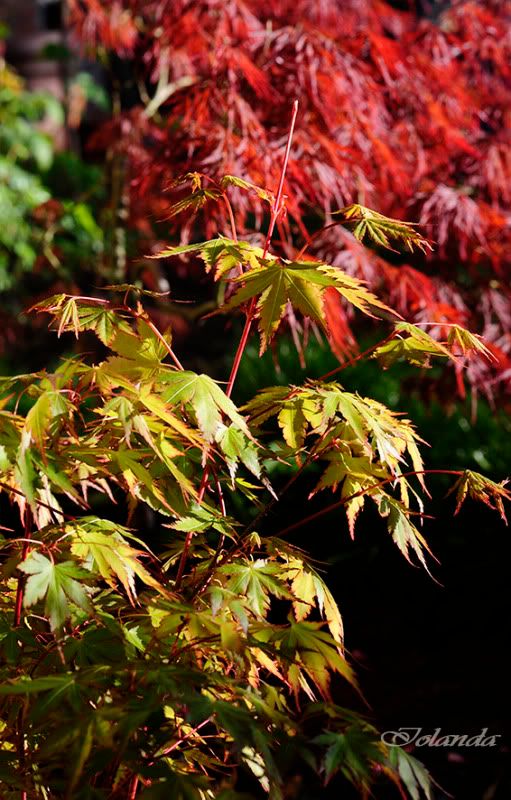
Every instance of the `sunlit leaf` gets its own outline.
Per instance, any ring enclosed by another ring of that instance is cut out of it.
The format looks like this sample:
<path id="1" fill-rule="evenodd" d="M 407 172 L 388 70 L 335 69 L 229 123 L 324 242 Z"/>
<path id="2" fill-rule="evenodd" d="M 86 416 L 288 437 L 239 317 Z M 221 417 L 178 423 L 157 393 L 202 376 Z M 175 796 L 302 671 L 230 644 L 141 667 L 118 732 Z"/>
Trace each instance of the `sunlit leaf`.
<path id="1" fill-rule="evenodd" d="M 350 230 L 356 238 L 362 241 L 366 238 L 372 243 L 392 249 L 391 242 L 403 245 L 412 252 L 415 246 L 421 250 L 432 249 L 428 241 L 424 239 L 412 224 L 390 218 L 359 204 L 354 204 L 333 213 L 342 216 L 343 224 Z"/>
<path id="2" fill-rule="evenodd" d="M 165 590 L 161 585 L 147 570 L 142 564 L 139 559 L 142 552 L 131 547 L 125 540 L 121 532 L 122 528 L 108 521 L 94 518 L 84 519 L 78 525 L 68 524 L 67 529 L 71 538 L 71 549 L 74 555 L 85 563 L 90 563 L 91 567 L 99 572 L 109 585 L 115 586 L 118 581 L 122 584 L 131 602 L 135 602 L 137 594 L 135 583 L 135 577 L 141 578 L 142 582 L 161 593 L 165 595 Z"/>
<path id="3" fill-rule="evenodd" d="M 51 627 L 55 630 L 59 629 L 70 614 L 69 601 L 86 611 L 90 611 L 91 607 L 88 595 L 80 580 L 90 578 L 90 574 L 73 561 L 54 563 L 37 551 L 33 551 L 25 561 L 18 565 L 18 569 L 29 576 L 26 582 L 24 597 L 24 606 L 30 607 L 44 600 L 45 613 L 49 619 Z"/>
<path id="4" fill-rule="evenodd" d="M 190 404 L 195 413 L 199 427 L 207 441 L 213 441 L 222 423 L 223 415 L 234 424 L 247 436 L 251 436 L 245 420 L 239 412 L 233 402 L 209 376 L 186 371 L 180 371 L 167 374 L 165 380 L 166 386 L 162 396 L 164 400 L 172 406 L 179 404 Z"/>
<path id="5" fill-rule="evenodd" d="M 465 500 L 469 497 L 474 500 L 483 503 L 498 512 L 502 520 L 507 523 L 506 515 L 503 502 L 505 500 L 511 501 L 511 493 L 506 487 L 507 481 L 497 483 L 476 472 L 469 470 L 465 470 L 450 490 L 449 494 L 455 492 L 457 504 L 455 513 L 458 513 Z"/>

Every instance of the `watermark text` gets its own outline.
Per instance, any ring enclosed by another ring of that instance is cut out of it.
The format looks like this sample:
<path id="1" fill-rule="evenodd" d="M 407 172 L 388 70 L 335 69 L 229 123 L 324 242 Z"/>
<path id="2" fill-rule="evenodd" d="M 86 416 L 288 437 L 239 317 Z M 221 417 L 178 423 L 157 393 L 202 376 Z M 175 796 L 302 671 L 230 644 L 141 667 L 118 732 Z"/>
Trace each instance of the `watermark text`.
<path id="1" fill-rule="evenodd" d="M 488 728 L 484 728 L 477 734 L 448 734 L 443 732 L 441 728 L 437 728 L 432 732 L 425 731 L 422 727 L 402 727 L 396 730 L 382 732 L 381 739 L 387 745 L 404 747 L 412 744 L 417 747 L 494 747 L 499 744 L 500 734 L 488 734 Z"/>

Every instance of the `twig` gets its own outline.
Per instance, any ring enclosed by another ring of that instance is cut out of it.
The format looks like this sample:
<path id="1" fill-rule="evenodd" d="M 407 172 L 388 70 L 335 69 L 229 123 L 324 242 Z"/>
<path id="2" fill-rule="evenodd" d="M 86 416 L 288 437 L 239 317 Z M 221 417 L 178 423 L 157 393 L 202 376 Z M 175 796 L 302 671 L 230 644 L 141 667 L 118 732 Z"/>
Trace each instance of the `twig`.
<path id="1" fill-rule="evenodd" d="M 292 114 L 288 137 L 281 173 L 279 184 L 275 200 L 271 208 L 271 216 L 262 256 L 263 260 L 266 258 L 270 245 L 275 225 L 279 216 L 283 209 L 282 197 L 284 182 L 288 164 L 292 140 L 298 109 L 298 102 L 296 99 L 293 104 Z M 241 360 L 246 347 L 255 313 L 257 299 L 254 297 L 251 302 L 247 314 L 245 324 L 242 334 L 235 356 L 226 391 L 227 397 L 231 396 L 233 388 L 238 372 Z"/>
<path id="2" fill-rule="evenodd" d="M 175 588 L 177 591 L 180 587 L 193 536 L 193 531 L 189 531 L 186 536 L 178 567 L 175 584 Z M 199 505 L 202 501 L 205 493 L 209 477 L 209 470 L 208 465 L 206 465 L 199 490 L 197 501 Z"/>
<path id="3" fill-rule="evenodd" d="M 327 379 L 349 367 L 368 355 L 374 350 L 384 345 L 392 339 L 398 332 L 394 329 L 389 335 L 382 340 L 372 345 L 364 351 L 358 354 L 322 376 L 317 380 L 322 381 Z"/>
<path id="4" fill-rule="evenodd" d="M 34 501 L 37 505 L 51 511 L 51 512 L 71 521 L 75 520 L 77 518 L 75 516 L 63 513 L 61 510 L 54 507 L 36 498 Z M 25 494 L 21 491 L 17 489 L 2 481 L 0 481 L 0 487 L 8 492 L 11 492 L 21 497 L 25 497 Z M 80 502 L 81 507 L 85 509 L 90 507 L 86 504 L 83 504 Z"/>
<path id="5" fill-rule="evenodd" d="M 262 257 L 266 259 L 276 222 L 283 209 L 282 196 L 285 177 L 290 153 L 291 145 L 298 109 L 298 103 L 296 99 L 293 104 L 291 121 L 276 198 L 272 206 L 269 226 L 266 238 Z M 238 372 L 241 360 L 249 337 L 256 306 L 256 298 L 253 298 L 248 309 L 244 328 L 234 359 L 225 394 L 230 398 Z M 175 586 L 176 590 L 180 587 L 194 532 L 188 532 L 185 541 L 178 568 Z M 209 468 L 206 464 L 199 492 L 198 503 L 202 501 L 209 476 Z"/>
<path id="6" fill-rule="evenodd" d="M 344 498 L 313 514 L 306 517 L 274 534 L 275 537 L 283 536 L 292 531 L 346 505 L 350 501 L 378 489 L 382 486 L 405 478 L 419 475 L 438 474 L 451 475 L 459 477 L 464 473 L 460 470 L 434 469 L 425 470 L 410 471 L 380 481 L 355 493 Z M 222 565 L 242 550 L 243 544 L 248 534 L 253 528 L 253 522 L 245 530 L 238 543 L 229 550 L 220 561 L 218 565 Z M 207 587 L 202 583 L 196 594 L 200 594 Z M 294 481 L 294 478 L 283 488 L 287 490 Z"/>
<path id="7" fill-rule="evenodd" d="M 342 507 L 352 500 L 367 494 L 383 486 L 396 481 L 419 475 L 438 474 L 461 476 L 464 472 L 460 470 L 432 469 L 426 470 L 410 471 L 388 478 L 384 479 L 338 501 L 317 512 L 302 519 L 278 532 L 275 536 L 282 536 L 337 509 Z"/>
<path id="8" fill-rule="evenodd" d="M 128 793 L 128 800 L 135 800 L 136 798 L 139 782 L 139 778 L 137 775 L 133 775 L 130 782 Z"/>
<path id="9" fill-rule="evenodd" d="M 30 549 L 32 515 L 29 507 L 26 506 L 24 516 L 24 531 L 25 535 L 22 548 L 21 561 L 26 560 Z M 14 624 L 17 628 L 21 623 L 21 618 L 24 594 L 25 578 L 22 574 L 18 578 L 15 606 Z"/>
<path id="10" fill-rule="evenodd" d="M 161 757 L 167 755 L 171 752 L 178 748 L 181 744 L 192 736 L 204 727 L 214 718 L 210 716 L 199 724 L 178 740 L 172 745 L 161 752 L 157 757 Z"/>
<path id="11" fill-rule="evenodd" d="M 169 82 L 169 57 L 167 49 L 162 55 L 159 75 L 156 90 L 153 98 L 149 100 L 143 113 L 146 118 L 150 119 L 169 98 L 173 94 L 181 89 L 186 88 L 196 82 L 196 78 L 192 76 L 183 76 L 173 81 Z"/>

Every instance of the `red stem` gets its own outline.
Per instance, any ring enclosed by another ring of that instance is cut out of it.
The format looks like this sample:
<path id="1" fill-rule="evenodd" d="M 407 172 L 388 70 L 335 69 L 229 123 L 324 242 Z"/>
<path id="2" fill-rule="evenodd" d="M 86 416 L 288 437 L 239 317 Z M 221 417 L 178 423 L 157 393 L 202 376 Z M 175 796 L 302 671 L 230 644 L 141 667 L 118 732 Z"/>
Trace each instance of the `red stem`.
<path id="1" fill-rule="evenodd" d="M 273 233 L 278 217 L 283 210 L 282 197 L 284 182 L 288 164 L 292 140 L 298 109 L 298 102 L 296 99 L 293 104 L 291 121 L 277 193 L 271 209 L 271 216 L 268 230 L 265 242 L 262 259 L 266 258 L 270 245 Z M 242 334 L 235 356 L 226 391 L 227 397 L 231 396 L 233 388 L 250 333 L 256 307 L 257 299 L 254 297 L 251 302 L 248 310 L 244 328 Z"/>
<path id="2" fill-rule="evenodd" d="M 222 195 L 224 202 L 226 206 L 229 218 L 232 236 L 233 241 L 237 243 L 238 241 L 236 228 L 232 206 L 226 193 L 223 191 Z"/>
<path id="3" fill-rule="evenodd" d="M 195 727 L 184 736 L 176 741 L 175 743 L 167 748 L 161 753 L 159 757 L 167 755 L 171 752 L 178 748 L 181 744 L 192 736 L 200 730 L 205 726 L 214 718 L 210 716 Z"/>
<path id="4" fill-rule="evenodd" d="M 296 261 L 299 261 L 303 256 L 311 244 L 323 233 L 327 230 L 334 227 L 338 226 L 343 224 L 341 222 L 335 221 L 324 226 L 313 234 L 311 237 L 307 237 L 307 240 L 301 249 L 298 253 L 295 258 Z"/>
<path id="5" fill-rule="evenodd" d="M 284 182 L 288 164 L 292 140 L 298 109 L 298 101 L 294 100 L 292 111 L 292 115 L 278 188 L 274 203 L 271 210 L 271 216 L 263 252 L 263 260 L 267 256 L 276 222 L 283 208 L 282 197 Z M 226 396 L 231 397 L 233 388 L 250 333 L 252 322 L 254 317 L 257 299 L 253 298 L 248 309 L 245 323 L 241 338 L 235 355 L 226 391 Z M 178 568 L 175 585 L 176 590 L 180 587 L 194 532 L 188 532 L 185 541 Z M 202 501 L 209 476 L 209 468 L 206 464 L 199 492 L 198 503 Z M 235 233 L 234 220 L 232 216 L 231 224 Z"/>
<path id="6" fill-rule="evenodd" d="M 139 777 L 135 775 L 131 778 L 128 794 L 128 800 L 135 800 L 136 798 L 139 782 Z"/>
<path id="7" fill-rule="evenodd" d="M 385 479 L 355 493 L 313 514 L 308 516 L 278 532 L 275 536 L 279 537 L 284 535 L 335 510 L 342 507 L 352 500 L 364 495 L 389 483 L 402 479 L 423 474 L 439 474 L 461 476 L 464 471 L 457 470 L 435 469 L 411 471 Z"/>
<path id="8" fill-rule="evenodd" d="M 14 624 L 17 628 L 21 623 L 21 619 L 24 593 L 25 579 L 23 575 L 18 578 L 15 606 Z M 31 513 L 28 507 L 25 509 L 24 520 L 24 526 L 25 540 L 22 547 L 21 560 L 23 561 L 27 558 L 30 549 L 31 529 Z"/>
<path id="9" fill-rule="evenodd" d="M 358 354 L 322 376 L 317 380 L 322 381 L 327 379 L 357 362 L 379 347 L 384 345 L 396 335 L 397 331 L 393 330 L 389 335 L 382 340 L 372 345 L 364 351 Z"/>
<path id="10" fill-rule="evenodd" d="M 186 563 L 193 536 L 193 532 L 189 531 L 186 536 L 184 545 L 178 567 L 178 571 L 176 576 L 175 587 L 176 591 L 180 587 L 183 576 Z M 203 474 L 197 500 L 198 504 L 202 502 L 206 489 L 209 476 L 209 468 L 206 464 Z"/>

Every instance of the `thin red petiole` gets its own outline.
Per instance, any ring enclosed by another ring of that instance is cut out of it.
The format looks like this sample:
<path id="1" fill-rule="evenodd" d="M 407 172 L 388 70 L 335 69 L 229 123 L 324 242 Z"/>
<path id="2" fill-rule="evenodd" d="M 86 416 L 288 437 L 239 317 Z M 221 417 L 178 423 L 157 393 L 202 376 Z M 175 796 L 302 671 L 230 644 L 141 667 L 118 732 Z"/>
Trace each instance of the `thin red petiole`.
<path id="1" fill-rule="evenodd" d="M 353 365 L 368 355 L 379 347 L 383 346 L 397 335 L 397 331 L 395 329 L 386 337 L 350 359 L 344 362 L 319 378 L 318 381 L 324 381 L 347 368 Z"/>

